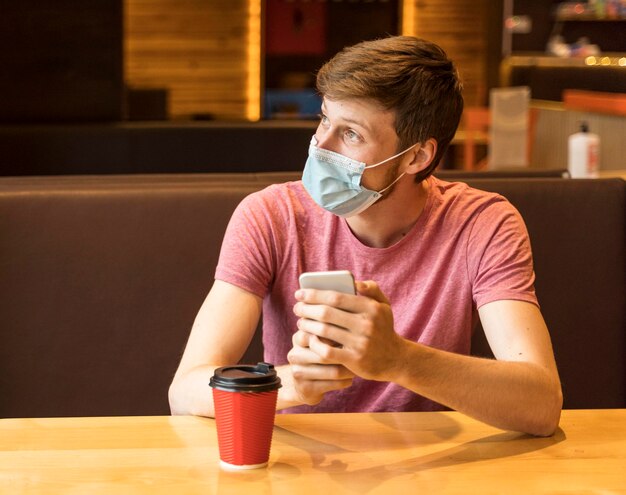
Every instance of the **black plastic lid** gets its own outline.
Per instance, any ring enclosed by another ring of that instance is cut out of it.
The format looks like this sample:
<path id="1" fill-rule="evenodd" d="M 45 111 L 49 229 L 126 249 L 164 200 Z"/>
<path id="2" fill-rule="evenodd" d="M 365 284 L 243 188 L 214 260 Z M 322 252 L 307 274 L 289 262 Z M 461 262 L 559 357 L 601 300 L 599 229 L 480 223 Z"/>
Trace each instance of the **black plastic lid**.
<path id="1" fill-rule="evenodd" d="M 244 392 L 261 392 L 274 390 L 281 387 L 281 381 L 276 372 L 273 365 L 268 363 L 261 362 L 256 365 L 235 365 L 217 368 L 211 378 L 209 385 L 214 388 L 227 391 Z"/>

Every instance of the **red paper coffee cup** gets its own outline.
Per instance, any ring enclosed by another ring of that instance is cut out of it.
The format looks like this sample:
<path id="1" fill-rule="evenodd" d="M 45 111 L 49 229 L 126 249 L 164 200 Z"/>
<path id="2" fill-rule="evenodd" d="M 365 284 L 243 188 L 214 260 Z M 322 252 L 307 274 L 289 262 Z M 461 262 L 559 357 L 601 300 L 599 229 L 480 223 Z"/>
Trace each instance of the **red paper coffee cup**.
<path id="1" fill-rule="evenodd" d="M 221 462 L 224 467 L 239 469 L 251 469 L 266 466 L 269 459 L 276 407 L 277 393 L 281 385 L 273 365 L 266 363 L 259 363 L 255 365 L 234 365 L 216 369 L 209 385 L 213 388 L 213 394 L 219 450 Z"/>

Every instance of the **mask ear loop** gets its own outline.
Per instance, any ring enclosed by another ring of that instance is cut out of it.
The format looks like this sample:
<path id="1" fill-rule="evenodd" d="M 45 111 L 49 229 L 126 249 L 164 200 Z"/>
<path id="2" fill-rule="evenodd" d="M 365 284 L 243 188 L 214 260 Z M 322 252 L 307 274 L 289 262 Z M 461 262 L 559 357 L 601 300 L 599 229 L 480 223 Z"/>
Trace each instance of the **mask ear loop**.
<path id="1" fill-rule="evenodd" d="M 381 162 L 377 164 L 365 167 L 366 169 L 376 167 L 384 163 L 400 156 L 407 152 L 419 144 L 420 143 L 416 143 L 405 150 Z M 403 177 L 406 173 L 406 171 L 399 176 L 391 183 L 380 191 L 376 191 L 381 195 L 390 188 Z"/>
<path id="2" fill-rule="evenodd" d="M 403 177 L 406 173 L 407 172 L 404 172 L 399 176 L 390 184 L 378 192 L 378 194 L 382 194 L 381 195 L 390 188 Z"/>
<path id="3" fill-rule="evenodd" d="M 412 149 L 420 143 L 415 143 L 415 144 L 409 147 L 403 151 L 396 154 L 378 163 L 371 165 L 369 165 L 365 166 L 365 169 L 368 169 L 380 166 L 406 153 Z"/>

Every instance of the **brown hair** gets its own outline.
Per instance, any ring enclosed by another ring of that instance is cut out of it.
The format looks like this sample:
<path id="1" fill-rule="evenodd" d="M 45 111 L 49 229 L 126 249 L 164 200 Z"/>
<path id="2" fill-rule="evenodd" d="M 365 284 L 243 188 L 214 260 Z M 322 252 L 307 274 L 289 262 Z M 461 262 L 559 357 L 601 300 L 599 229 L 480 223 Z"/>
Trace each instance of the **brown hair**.
<path id="1" fill-rule="evenodd" d="M 431 174 L 438 164 L 457 129 L 463 108 L 462 86 L 456 68 L 439 46 L 426 40 L 407 36 L 397 36 L 371 41 L 367 41 L 345 48 L 324 65 L 317 74 L 317 88 L 321 95 L 333 100 L 356 98 L 371 98 L 386 108 L 395 112 L 395 129 L 400 141 L 398 152 L 416 143 L 423 143 L 431 137 L 437 141 L 438 149 L 431 165 L 417 176 L 415 180 L 422 180 Z"/>

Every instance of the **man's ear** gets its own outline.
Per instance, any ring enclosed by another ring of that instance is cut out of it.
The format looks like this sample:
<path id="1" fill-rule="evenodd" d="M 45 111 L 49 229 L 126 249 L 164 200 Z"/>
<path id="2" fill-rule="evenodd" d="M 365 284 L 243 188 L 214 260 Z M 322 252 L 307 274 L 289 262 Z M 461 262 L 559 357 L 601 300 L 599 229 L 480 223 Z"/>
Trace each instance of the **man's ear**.
<path id="1" fill-rule="evenodd" d="M 437 150 L 437 142 L 434 138 L 430 138 L 420 145 L 416 145 L 416 147 L 407 154 L 410 156 L 410 161 L 406 169 L 406 174 L 416 174 L 426 169 L 432 162 L 435 157 Z"/>

